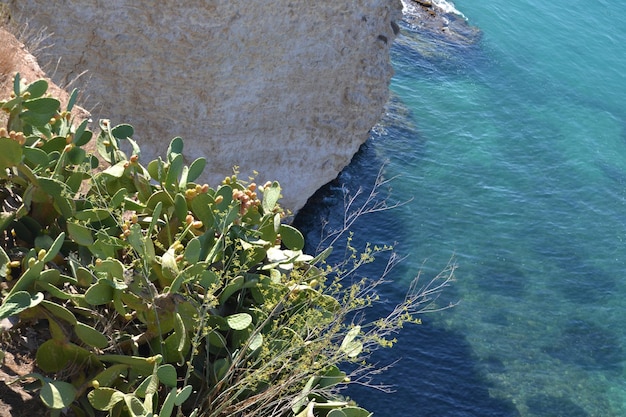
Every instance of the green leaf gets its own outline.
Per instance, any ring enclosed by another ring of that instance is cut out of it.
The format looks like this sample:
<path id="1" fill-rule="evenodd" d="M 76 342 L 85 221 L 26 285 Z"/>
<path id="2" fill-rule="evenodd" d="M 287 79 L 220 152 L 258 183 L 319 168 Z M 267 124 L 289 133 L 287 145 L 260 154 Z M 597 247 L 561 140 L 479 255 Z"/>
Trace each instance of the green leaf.
<path id="1" fill-rule="evenodd" d="M 281 224 L 280 229 L 281 240 L 284 245 L 289 249 L 294 251 L 298 251 L 303 249 L 305 243 L 304 238 L 301 232 L 295 228 L 289 225 Z"/>
<path id="2" fill-rule="evenodd" d="M 75 297 L 80 297 L 80 295 L 73 295 L 63 291 L 56 287 L 56 286 L 44 281 L 37 281 L 36 284 L 37 289 L 41 289 L 43 292 L 47 292 L 51 296 L 63 300 L 67 300 L 71 299 Z"/>
<path id="3" fill-rule="evenodd" d="M 181 356 L 186 344 L 187 335 L 184 322 L 179 312 L 176 312 L 175 315 L 174 328 L 176 336 L 180 339 L 177 347 L 177 351 Z"/>
<path id="4" fill-rule="evenodd" d="M 78 321 L 74 327 L 75 333 L 82 342 L 92 347 L 103 349 L 108 346 L 109 342 L 106 336 L 92 327 Z"/>
<path id="5" fill-rule="evenodd" d="M 86 118 L 77 128 L 73 138 L 73 142 L 77 147 L 83 146 L 91 140 L 92 136 L 92 132 L 86 130 L 89 122 Z"/>
<path id="6" fill-rule="evenodd" d="M 48 154 L 44 151 L 38 148 L 25 147 L 22 149 L 25 160 L 31 163 L 36 166 L 45 167 L 49 164 L 49 159 Z M 5 150 L 4 146 L 2 149 Z"/>
<path id="7" fill-rule="evenodd" d="M 11 260 L 7 254 L 1 244 L 0 247 L 0 276 L 5 277 L 10 271 L 9 264 Z M 4 230 L 5 229 L 0 229 L 0 230 Z"/>
<path id="8" fill-rule="evenodd" d="M 340 370 L 337 366 L 333 365 L 322 375 L 318 377 L 316 382 L 315 387 L 320 388 L 325 388 L 339 384 L 345 381 L 346 373 Z"/>
<path id="9" fill-rule="evenodd" d="M 30 93 L 30 99 L 38 98 L 44 95 L 48 88 L 48 82 L 44 79 L 39 79 L 30 84 L 27 88 L 26 91 Z"/>
<path id="10" fill-rule="evenodd" d="M 44 298 L 43 294 L 39 292 L 32 296 L 26 291 L 18 291 L 3 300 L 2 304 L 0 306 L 0 320 L 18 314 L 23 311 L 39 304 Z"/>
<path id="11" fill-rule="evenodd" d="M 106 282 L 100 281 L 94 285 L 87 290 L 85 294 L 85 301 L 91 305 L 96 306 L 106 304 L 113 301 L 114 289 L 109 285 Z"/>
<path id="12" fill-rule="evenodd" d="M 128 369 L 128 365 L 122 364 L 116 364 L 111 366 L 105 370 L 101 372 L 95 377 L 92 380 L 97 382 L 100 387 L 107 387 L 114 383 L 120 376 L 124 376 Z"/>
<path id="13" fill-rule="evenodd" d="M 180 362 L 182 357 L 188 353 L 191 345 L 191 341 L 189 337 L 185 337 L 181 339 L 176 333 L 172 333 L 164 340 L 160 347 L 162 353 L 164 357 L 164 362 L 173 363 Z M 181 340 L 184 344 L 182 350 L 178 349 L 180 348 Z M 156 342 L 160 342 L 159 341 L 155 339 Z M 159 348 L 157 347 L 155 350 Z"/>
<path id="14" fill-rule="evenodd" d="M 325 249 L 314 258 L 310 263 L 312 265 L 316 264 L 325 260 L 332 252 L 333 247 L 329 247 Z"/>
<path id="15" fill-rule="evenodd" d="M 94 281 L 94 277 L 89 270 L 83 267 L 78 267 L 76 270 L 75 275 L 77 282 L 77 284 L 81 287 L 86 288 L 92 285 Z"/>
<path id="16" fill-rule="evenodd" d="M 262 224 L 259 228 L 259 232 L 262 233 L 260 237 L 264 240 L 271 242 L 275 241 L 280 229 L 280 214 L 277 213 L 273 215 L 265 215 Z"/>
<path id="17" fill-rule="evenodd" d="M 72 325 L 77 325 L 77 319 L 71 311 L 64 307 L 60 305 L 44 299 L 41 303 L 42 306 L 51 313 L 58 318 L 67 322 Z"/>
<path id="18" fill-rule="evenodd" d="M 234 330 L 243 330 L 247 328 L 252 324 L 252 316 L 247 313 L 238 313 L 225 317 L 229 327 Z"/>
<path id="19" fill-rule="evenodd" d="M 210 345 L 214 346 L 221 349 L 228 347 L 228 343 L 222 334 L 216 331 L 211 331 L 207 336 L 208 341 Z"/>
<path id="20" fill-rule="evenodd" d="M 71 278 L 64 275 L 62 276 L 58 269 L 47 269 L 42 272 L 37 283 L 50 283 L 55 285 L 59 285 L 67 281 Z"/>
<path id="21" fill-rule="evenodd" d="M 196 196 L 191 202 L 191 208 L 196 218 L 197 218 L 204 223 L 205 227 L 213 227 L 215 221 L 215 217 L 213 212 L 214 200 L 209 194 L 203 193 Z"/>
<path id="22" fill-rule="evenodd" d="M 74 200 L 70 197 L 71 193 L 71 189 L 63 182 L 50 178 L 39 177 L 38 179 L 39 185 L 43 191 L 53 198 L 57 211 L 67 218 L 71 217 L 74 213 L 75 209 L 75 205 Z"/>
<path id="23" fill-rule="evenodd" d="M 36 354 L 37 366 L 45 372 L 57 372 L 63 369 L 71 359 L 71 349 L 66 347 L 67 344 L 54 339 L 50 339 L 43 343 L 38 349 Z"/>
<path id="24" fill-rule="evenodd" d="M 186 385 L 183 389 L 178 392 L 176 396 L 175 405 L 178 406 L 182 405 L 189 397 L 193 391 L 193 387 L 190 385 Z"/>
<path id="25" fill-rule="evenodd" d="M 165 180 L 165 185 L 168 186 L 178 185 L 179 181 L 183 168 L 184 161 L 182 154 L 177 154 L 170 163 Z"/>
<path id="26" fill-rule="evenodd" d="M 155 362 L 157 365 L 161 363 L 162 359 L 162 355 L 157 355 L 150 357 L 131 356 L 125 355 L 106 354 L 97 356 L 101 361 L 106 362 L 125 364 L 131 367 L 135 371 L 142 375 L 152 375 Z"/>
<path id="27" fill-rule="evenodd" d="M 128 195 L 128 191 L 124 188 L 122 188 L 117 191 L 111 199 L 108 206 L 110 209 L 114 209 L 119 207 L 122 203 L 127 195 Z"/>
<path id="28" fill-rule="evenodd" d="M 327 415 L 327 417 L 347 417 L 347 415 L 340 409 L 332 409 Z"/>
<path id="29" fill-rule="evenodd" d="M 74 217 L 79 220 L 87 221 L 92 222 L 100 222 L 105 220 L 111 217 L 111 212 L 107 209 L 103 209 L 96 208 L 92 209 L 86 209 L 81 211 L 77 211 Z"/>
<path id="30" fill-rule="evenodd" d="M 9 168 L 16 166 L 20 164 L 22 159 L 22 146 L 17 142 L 9 138 L 0 138 L 0 149 L 2 149 L 2 152 L 0 152 L 0 168 L 1 172 L 0 175 L 6 175 L 4 171 Z"/>
<path id="31" fill-rule="evenodd" d="M 115 126 L 111 131 L 112 135 L 117 139 L 122 140 L 127 139 L 132 137 L 134 133 L 134 130 L 132 126 L 128 124 L 122 124 Z"/>
<path id="32" fill-rule="evenodd" d="M 54 138 L 44 143 L 40 149 L 44 151 L 48 154 L 50 154 L 55 151 L 62 152 L 66 145 L 67 145 L 65 137 L 54 137 Z"/>
<path id="33" fill-rule="evenodd" d="M 85 159 L 86 155 L 86 151 L 81 148 L 77 146 L 75 146 L 66 153 L 68 160 L 71 164 L 78 165 L 82 163 Z"/>
<path id="34" fill-rule="evenodd" d="M 158 417 L 171 417 L 174 408 L 176 397 L 176 387 L 171 388 L 171 389 L 162 405 Z"/>
<path id="35" fill-rule="evenodd" d="M 16 96 L 20 96 L 21 94 L 21 83 L 20 74 L 18 73 L 16 73 L 14 77 L 13 87 L 14 93 Z"/>
<path id="36" fill-rule="evenodd" d="M 37 114 L 48 114 L 52 115 L 45 121 L 48 122 L 51 117 L 56 113 L 60 106 L 60 102 L 56 99 L 49 97 L 38 97 L 32 99 L 26 100 L 23 104 L 25 108 Z"/>
<path id="37" fill-rule="evenodd" d="M 92 233 L 90 229 L 78 223 L 70 222 L 68 220 L 67 227 L 70 239 L 76 243 L 81 246 L 89 246 L 93 245 L 94 241 Z"/>
<path id="38" fill-rule="evenodd" d="M 57 99 L 46 97 L 42 97 L 24 101 L 23 106 L 28 110 L 21 114 L 20 117 L 23 121 L 34 126 L 45 126 L 55 114 L 60 107 L 60 103 Z"/>
<path id="39" fill-rule="evenodd" d="M 141 398 L 145 398 L 149 396 L 157 391 L 159 386 L 158 377 L 157 379 L 154 374 L 146 377 L 139 385 L 134 392 L 135 395 Z"/>
<path id="40" fill-rule="evenodd" d="M 178 137 L 174 137 L 176 138 L 173 138 L 168 147 L 166 155 L 170 164 L 177 155 L 182 155 L 183 147 L 184 144 L 182 138 Z"/>
<path id="41" fill-rule="evenodd" d="M 78 89 L 74 88 L 76 89 L 73 89 L 70 95 L 66 109 L 69 113 L 71 111 L 77 99 L 78 95 Z"/>
<path id="42" fill-rule="evenodd" d="M 196 237 L 190 240 L 187 244 L 184 254 L 185 259 L 191 264 L 195 264 L 199 261 L 200 255 L 202 249 L 200 239 Z"/>
<path id="43" fill-rule="evenodd" d="M 97 273 L 106 273 L 108 278 L 116 278 L 123 281 L 124 275 L 124 266 L 120 260 L 110 258 L 98 263 L 94 267 L 94 271 Z"/>
<path id="44" fill-rule="evenodd" d="M 131 393 L 132 394 L 125 394 L 124 399 L 126 406 L 131 417 L 147 417 L 153 415 L 147 410 L 146 410 L 142 403 L 135 395 Z"/>
<path id="45" fill-rule="evenodd" d="M 157 376 L 162 383 L 169 387 L 177 387 L 177 374 L 176 370 L 174 366 L 170 364 L 166 364 L 158 367 L 157 372 Z"/>
<path id="46" fill-rule="evenodd" d="M 361 328 L 360 326 L 356 325 L 346 335 L 341 343 L 340 350 L 347 354 L 348 357 L 353 358 L 359 355 L 363 348 L 363 344 L 359 341 L 356 340 L 356 339 L 360 332 Z"/>
<path id="47" fill-rule="evenodd" d="M 117 390 L 112 388 L 102 387 L 89 392 L 88 399 L 91 405 L 96 409 L 102 411 L 108 411 L 112 409 L 115 405 L 124 399 L 124 394 Z"/>
<path id="48" fill-rule="evenodd" d="M 46 379 L 40 391 L 40 398 L 46 406 L 52 409 L 62 409 L 68 407 L 74 400 L 77 394 L 77 392 L 73 385 L 66 382 Z"/>
<path id="49" fill-rule="evenodd" d="M 124 174 L 126 169 L 125 165 L 127 161 L 123 160 L 111 166 L 102 172 L 102 174 L 108 175 L 115 178 L 121 178 Z"/>
<path id="50" fill-rule="evenodd" d="M 70 195 L 75 195 L 78 193 L 81 186 L 86 178 L 85 174 L 81 172 L 75 171 L 69 175 L 66 179 L 66 183 L 69 189 L 72 194 Z M 85 150 L 81 150 L 83 154 L 83 160 L 84 158 Z"/>
<path id="51" fill-rule="evenodd" d="M 172 246 L 163 254 L 161 260 L 162 270 L 164 275 L 167 279 L 171 281 L 175 279 L 179 272 L 179 269 L 176 260 L 176 255 L 174 246 Z"/>
<path id="52" fill-rule="evenodd" d="M 256 333 L 252 338 L 249 343 L 248 348 L 252 351 L 254 351 L 258 349 L 262 346 L 264 338 L 263 337 L 262 333 Z"/>
<path id="53" fill-rule="evenodd" d="M 214 371 L 214 374 L 216 381 L 220 381 L 225 376 L 227 372 L 230 367 L 230 360 L 227 358 L 220 358 L 222 359 L 217 359 L 214 363 L 213 367 Z"/>
<path id="54" fill-rule="evenodd" d="M 374 415 L 367 410 L 356 406 L 347 406 L 340 409 L 336 409 L 332 411 L 340 411 L 347 417 L 369 417 Z M 337 417 L 331 412 L 326 417 Z"/>
<path id="55" fill-rule="evenodd" d="M 206 159 L 201 157 L 197 159 L 190 165 L 189 170 L 187 176 L 187 180 L 191 182 L 196 180 L 202 173 L 202 172 L 205 168 L 207 163 Z"/>
<path id="56" fill-rule="evenodd" d="M 158 191 L 152 194 L 148 199 L 145 205 L 156 212 L 156 208 L 159 203 L 167 208 L 173 206 L 174 202 L 168 192 L 161 190 L 163 191 Z M 157 213 L 153 215 L 158 216 Z"/>
<path id="57" fill-rule="evenodd" d="M 182 222 L 184 222 L 186 217 L 188 213 L 188 209 L 187 202 L 185 198 L 182 194 L 178 193 L 175 197 L 174 200 L 175 216 Z"/>
<path id="58" fill-rule="evenodd" d="M 280 197 L 281 188 L 278 182 L 274 181 L 271 186 L 267 187 L 263 190 L 263 195 L 262 206 L 264 213 L 271 213 L 275 206 L 277 202 Z"/>
<path id="59" fill-rule="evenodd" d="M 240 275 L 231 280 L 224 288 L 219 298 L 220 302 L 220 305 L 224 305 L 230 296 L 243 287 L 244 281 L 244 277 Z"/>
<path id="60" fill-rule="evenodd" d="M 214 272 L 209 270 L 205 270 L 202 274 L 198 281 L 198 284 L 206 290 L 207 290 L 214 285 L 218 283 L 219 283 L 220 279 L 218 275 Z"/>

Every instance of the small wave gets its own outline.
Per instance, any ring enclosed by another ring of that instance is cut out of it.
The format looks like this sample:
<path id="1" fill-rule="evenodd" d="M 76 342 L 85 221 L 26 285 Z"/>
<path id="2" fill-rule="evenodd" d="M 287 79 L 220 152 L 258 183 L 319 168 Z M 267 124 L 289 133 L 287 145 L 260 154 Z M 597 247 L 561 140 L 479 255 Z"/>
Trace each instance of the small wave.
<path id="1" fill-rule="evenodd" d="M 455 14 L 466 19 L 467 19 L 463 13 L 459 11 L 451 1 L 443 0 L 431 0 L 432 4 L 437 8 L 443 11 L 444 13 Z M 416 7 L 415 3 L 410 0 L 402 0 L 403 6 L 403 13 L 406 15 L 411 15 L 416 14 Z"/>
<path id="2" fill-rule="evenodd" d="M 456 8 L 454 4 L 450 1 L 442 0 L 432 0 L 432 3 L 447 13 L 456 14 L 466 19 L 465 15 L 457 9 Z"/>

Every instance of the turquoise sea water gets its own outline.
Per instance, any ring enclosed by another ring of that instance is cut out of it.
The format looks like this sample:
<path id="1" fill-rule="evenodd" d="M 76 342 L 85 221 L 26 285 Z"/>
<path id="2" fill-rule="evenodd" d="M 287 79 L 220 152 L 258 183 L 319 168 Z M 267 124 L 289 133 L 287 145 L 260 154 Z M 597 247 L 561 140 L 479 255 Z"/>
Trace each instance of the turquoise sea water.
<path id="1" fill-rule="evenodd" d="M 374 358 L 382 363 L 401 360 L 378 380 L 395 385 L 395 394 L 383 394 L 357 388 L 348 393 L 377 416 L 626 416 L 626 120 L 626 2 L 459 0 L 454 4 L 483 35 L 476 44 L 462 46 L 437 42 L 406 25 L 392 52 L 396 74 L 392 83 L 393 99 L 389 114 L 338 180 L 317 194 L 297 221 L 309 230 L 308 238 L 314 248 L 321 216 L 336 223 L 342 210 L 341 185 L 351 189 L 370 186 L 382 162 L 387 160 L 385 177 L 394 177 L 392 195 L 396 200 L 413 199 L 399 209 L 362 218 L 353 229 L 358 242 L 393 243 L 406 259 L 394 272 L 384 294 L 391 304 L 400 300 L 407 284 L 420 269 L 432 277 L 453 255 L 458 266 L 456 283 L 444 293 L 445 301 L 460 301 L 455 308 L 424 317 L 424 325 L 405 328 L 396 348 L 379 352 Z M 367 273 L 380 273 L 382 266 L 373 266 Z"/>

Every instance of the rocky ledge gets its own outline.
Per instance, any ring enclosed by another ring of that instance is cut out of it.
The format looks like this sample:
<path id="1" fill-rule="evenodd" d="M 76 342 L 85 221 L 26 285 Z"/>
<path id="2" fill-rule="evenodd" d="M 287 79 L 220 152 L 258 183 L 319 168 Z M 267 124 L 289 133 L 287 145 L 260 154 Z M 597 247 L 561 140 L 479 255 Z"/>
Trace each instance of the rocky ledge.
<path id="1" fill-rule="evenodd" d="M 444 8 L 442 4 L 449 5 L 449 3 L 443 2 L 437 2 L 429 0 L 402 0 L 404 9 L 404 22 L 413 29 L 428 37 L 436 42 L 438 40 L 457 45 L 470 45 L 475 43 L 480 39 L 481 33 L 479 29 L 470 25 L 463 16 L 455 12 L 452 6 Z"/>

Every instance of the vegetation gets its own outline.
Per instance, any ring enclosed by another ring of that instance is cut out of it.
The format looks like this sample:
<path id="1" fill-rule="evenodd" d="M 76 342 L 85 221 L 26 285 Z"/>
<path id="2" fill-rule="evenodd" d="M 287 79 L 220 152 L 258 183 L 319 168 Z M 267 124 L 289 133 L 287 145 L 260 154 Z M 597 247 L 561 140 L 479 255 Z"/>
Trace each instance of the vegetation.
<path id="1" fill-rule="evenodd" d="M 21 376 L 16 383 L 37 382 L 38 395 L 54 417 L 69 410 L 76 416 L 295 416 L 359 417 L 371 414 L 340 396 L 339 389 L 375 370 L 366 357 L 378 346 L 391 346 L 394 333 L 406 322 L 418 322 L 415 314 L 429 308 L 439 292 L 452 278 L 452 267 L 420 289 L 413 285 L 405 301 L 388 316 L 368 323 L 360 312 L 377 301 L 375 288 L 382 280 L 346 280 L 383 248 L 367 248 L 360 255 L 354 248 L 344 264 L 332 267 L 325 262 L 330 248 L 313 257 L 303 253 L 304 239 L 299 231 L 284 222 L 284 214 L 278 203 L 282 189 L 276 181 L 260 186 L 232 175 L 215 187 L 195 183 L 207 163 L 203 157 L 185 165 L 182 138 L 173 138 L 164 157 L 142 165 L 132 126 L 100 120 L 96 139 L 87 121 L 73 120 L 71 113 L 76 97 L 76 91 L 63 111 L 58 100 L 46 95 L 48 84 L 44 79 L 25 86 L 16 75 L 11 99 L 0 102 L 8 120 L 0 130 L 0 319 L 11 319 L 13 326 L 4 333 L 35 323 L 47 323 L 48 338 L 36 351 L 37 372 Z M 347 375 L 340 367 L 349 361 L 357 365 L 353 375 Z M 85 149 L 87 144 L 98 150 L 99 158 Z"/>

